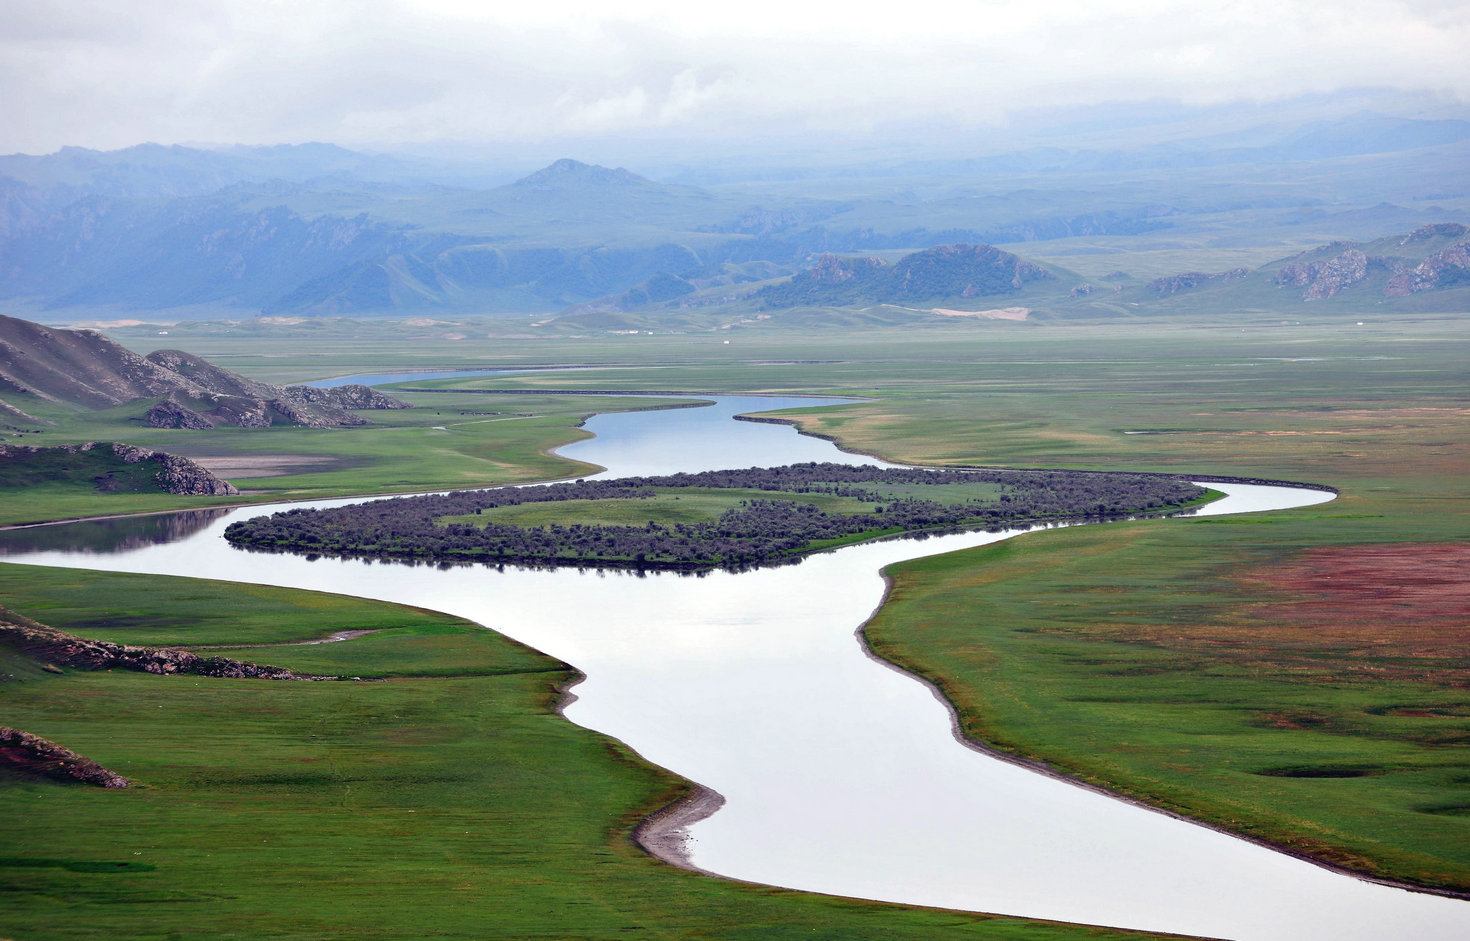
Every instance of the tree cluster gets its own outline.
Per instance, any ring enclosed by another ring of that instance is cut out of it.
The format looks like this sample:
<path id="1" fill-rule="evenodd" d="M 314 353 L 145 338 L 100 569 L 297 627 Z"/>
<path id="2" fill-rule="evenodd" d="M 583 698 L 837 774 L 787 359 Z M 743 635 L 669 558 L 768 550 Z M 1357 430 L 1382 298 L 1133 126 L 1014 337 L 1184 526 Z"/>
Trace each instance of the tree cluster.
<path id="1" fill-rule="evenodd" d="M 998 526 L 1069 519 L 1113 518 L 1172 508 L 1201 496 L 1204 491 L 1186 481 L 1155 476 L 1066 471 L 938 471 L 809 463 L 794 465 L 569 483 L 389 499 L 327 509 L 296 509 L 234 523 L 226 529 L 225 538 L 238 546 L 307 553 L 419 560 L 683 569 L 735 568 L 780 561 L 825 544 L 888 534 L 962 526 Z M 555 501 L 652 498 L 656 491 L 690 487 L 770 491 L 772 497 L 746 499 L 711 521 L 676 524 L 519 526 L 487 520 L 477 525 L 440 520 L 473 515 L 495 507 Z M 874 486 L 939 486 L 961 483 L 1000 485 L 999 498 L 950 502 L 886 495 Z M 829 513 L 809 503 L 780 498 L 782 494 L 827 493 L 873 504 L 872 512 Z"/>

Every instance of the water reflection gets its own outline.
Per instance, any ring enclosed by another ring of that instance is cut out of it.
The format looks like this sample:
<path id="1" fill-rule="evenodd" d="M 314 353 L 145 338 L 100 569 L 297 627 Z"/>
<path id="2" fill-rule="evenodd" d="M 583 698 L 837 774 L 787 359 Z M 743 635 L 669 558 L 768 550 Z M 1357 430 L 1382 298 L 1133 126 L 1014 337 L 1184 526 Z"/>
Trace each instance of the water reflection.
<path id="1" fill-rule="evenodd" d="M 62 524 L 37 526 L 0 531 L 0 557 L 48 551 L 69 551 L 93 554 L 110 554 L 180 541 L 206 529 L 215 521 L 232 512 L 233 508 L 193 510 L 143 516 L 109 518 Z"/>

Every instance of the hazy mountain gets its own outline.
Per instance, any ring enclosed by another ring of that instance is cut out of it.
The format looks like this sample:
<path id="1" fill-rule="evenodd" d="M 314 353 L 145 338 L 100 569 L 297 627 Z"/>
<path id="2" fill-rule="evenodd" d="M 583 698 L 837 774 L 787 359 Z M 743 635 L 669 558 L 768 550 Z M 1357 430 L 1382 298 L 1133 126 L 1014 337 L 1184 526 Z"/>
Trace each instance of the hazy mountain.
<path id="1" fill-rule="evenodd" d="M 1407 116 L 1345 110 L 1312 122 L 1300 117 L 1325 110 L 1315 107 L 1102 109 L 1068 115 L 1050 134 L 1027 133 L 965 143 L 933 142 L 952 154 L 942 159 L 912 159 L 922 142 L 893 142 L 891 157 L 827 147 L 825 163 L 809 154 L 714 156 L 708 173 L 668 165 L 664 178 L 564 158 L 505 183 L 504 157 L 485 163 L 364 154 L 325 144 L 211 149 L 146 145 L 105 153 L 70 147 L 46 156 L 0 156 L 0 296 L 17 310 L 53 312 L 58 320 L 92 318 L 99 307 L 154 311 L 213 309 L 222 314 L 550 313 L 590 302 L 626 307 L 659 300 L 685 282 L 699 291 L 739 280 L 727 271 L 772 264 L 778 276 L 807 268 L 822 254 L 904 254 L 947 244 L 1025 245 L 1066 240 L 1089 252 L 1274 244 L 1293 249 L 1334 238 L 1365 241 L 1470 211 L 1470 123 L 1453 113 Z"/>
<path id="2" fill-rule="evenodd" d="M 173 145 L 143 144 L 117 151 L 98 151 L 68 146 L 53 154 L 41 156 L 19 154 L 0 156 L 0 176 L 42 190 L 65 190 L 73 193 L 119 197 L 172 197 L 209 194 L 235 183 L 275 180 L 298 182 L 333 180 L 340 182 L 399 181 L 418 177 L 422 167 L 393 157 L 362 154 L 327 143 L 260 147 L 238 146 L 216 150 Z"/>

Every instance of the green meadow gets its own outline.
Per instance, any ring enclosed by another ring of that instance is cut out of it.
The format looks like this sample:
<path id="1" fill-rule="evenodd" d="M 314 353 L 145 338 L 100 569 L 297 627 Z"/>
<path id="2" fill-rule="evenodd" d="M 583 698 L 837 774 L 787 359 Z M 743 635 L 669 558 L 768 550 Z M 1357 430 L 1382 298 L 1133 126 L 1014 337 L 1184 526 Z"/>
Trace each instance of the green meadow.
<path id="1" fill-rule="evenodd" d="M 180 497 L 161 493 L 101 492 L 86 478 L 16 485 L 25 498 L 0 502 L 0 526 L 86 516 L 317 498 L 355 494 L 388 494 L 542 480 L 589 473 L 591 466 L 551 456 L 549 450 L 588 436 L 579 426 L 589 415 L 679 401 L 559 396 L 405 395 L 418 408 L 368 412 L 372 425 L 350 428 L 275 427 L 267 429 L 218 428 L 204 431 L 143 428 L 144 402 L 91 413 L 53 407 L 48 416 L 56 424 L 15 440 L 30 446 L 114 440 L 193 458 L 240 487 L 239 497 Z"/>

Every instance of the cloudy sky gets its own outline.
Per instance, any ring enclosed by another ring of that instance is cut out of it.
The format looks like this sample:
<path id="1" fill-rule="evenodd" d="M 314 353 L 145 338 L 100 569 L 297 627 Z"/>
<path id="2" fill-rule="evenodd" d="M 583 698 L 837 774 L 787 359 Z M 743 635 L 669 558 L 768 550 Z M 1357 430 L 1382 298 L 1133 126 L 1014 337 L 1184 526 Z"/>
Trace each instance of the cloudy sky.
<path id="1" fill-rule="evenodd" d="M 1280 98 L 1363 86 L 1426 92 L 1448 101 L 1470 102 L 1470 4 L 1462 0 L 910 0 L 894 3 L 751 0 L 715 5 L 647 0 L 530 2 L 411 0 L 0 0 L 0 152 L 46 153 L 68 144 L 108 149 L 144 142 L 278 143 L 323 140 L 354 146 L 441 141 L 538 141 L 620 135 L 714 141 L 873 131 L 892 125 L 995 126 L 1014 109 L 1170 98 L 1196 104 Z"/>

